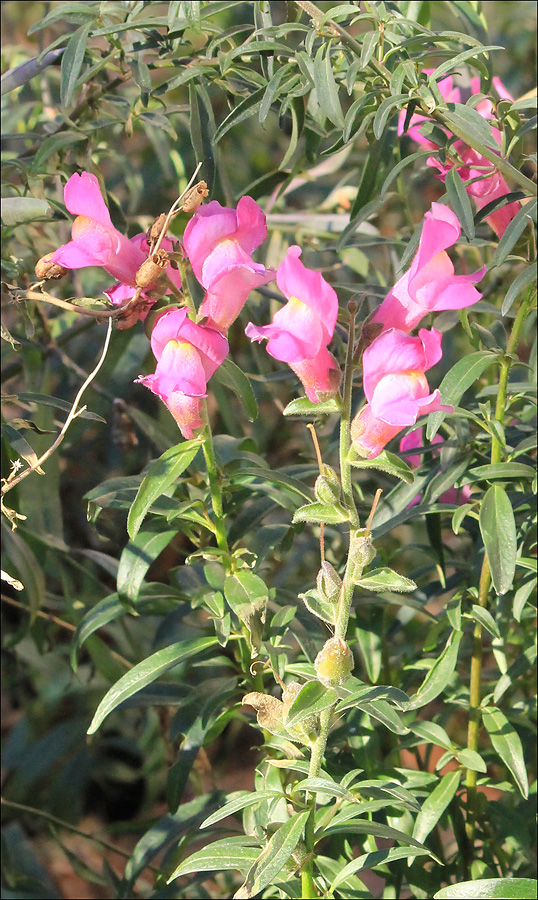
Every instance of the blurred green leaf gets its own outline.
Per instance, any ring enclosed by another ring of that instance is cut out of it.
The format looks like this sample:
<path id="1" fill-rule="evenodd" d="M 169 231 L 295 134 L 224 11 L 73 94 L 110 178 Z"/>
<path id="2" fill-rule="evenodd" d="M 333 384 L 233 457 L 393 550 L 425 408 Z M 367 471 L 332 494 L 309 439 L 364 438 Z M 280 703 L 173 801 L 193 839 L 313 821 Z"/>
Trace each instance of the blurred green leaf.
<path id="1" fill-rule="evenodd" d="M 500 595 L 504 594 L 511 588 L 515 572 L 517 549 L 516 526 L 511 502 L 504 488 L 499 485 L 492 485 L 486 493 L 482 501 L 480 509 L 479 525 L 488 559 L 492 579 L 495 590 Z"/>

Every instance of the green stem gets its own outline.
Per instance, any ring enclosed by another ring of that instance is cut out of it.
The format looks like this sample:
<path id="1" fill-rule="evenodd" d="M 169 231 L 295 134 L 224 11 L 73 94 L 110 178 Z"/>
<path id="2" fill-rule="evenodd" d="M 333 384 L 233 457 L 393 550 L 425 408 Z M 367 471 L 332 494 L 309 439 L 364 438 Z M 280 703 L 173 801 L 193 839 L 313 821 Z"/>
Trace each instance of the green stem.
<path id="1" fill-rule="evenodd" d="M 185 259 L 179 258 L 180 254 L 179 253 L 177 261 L 182 283 L 182 292 L 181 301 L 187 306 L 195 318 L 196 315 L 196 309 L 188 283 L 187 272 L 187 264 Z M 174 287 L 170 281 L 170 288 Z M 176 290 L 173 291 L 177 295 Z"/>
<path id="2" fill-rule="evenodd" d="M 222 485 L 215 455 L 211 429 L 208 418 L 206 401 L 203 402 L 204 410 L 207 424 L 204 431 L 202 447 L 208 475 L 217 544 L 220 550 L 224 552 L 223 565 L 228 573 L 231 569 L 231 556 L 227 538 L 223 507 Z"/>
<path id="3" fill-rule="evenodd" d="M 467 742 L 467 748 L 476 752 L 478 748 L 480 721 L 482 658 L 482 627 L 477 621 L 473 631 L 470 683 L 470 703 Z M 507 345 L 506 354 L 501 358 L 498 391 L 495 410 L 495 418 L 502 426 L 504 419 L 509 375 L 513 361 L 511 357 L 517 346 L 528 314 L 535 296 L 531 293 L 518 310 Z M 465 863 L 467 874 L 474 855 L 474 846 L 477 812 L 477 772 L 467 768 L 466 777 L 467 801 L 467 813 L 466 826 L 467 846 L 465 850 Z M 483 608 L 487 608 L 491 581 L 491 573 L 487 556 L 485 552 L 480 575 L 478 603 Z M 493 437 L 491 453 L 491 464 L 501 463 L 502 448 L 498 439 Z"/>
<path id="4" fill-rule="evenodd" d="M 355 329 L 355 319 L 356 305 L 354 301 L 350 301 L 348 305 L 350 320 L 344 375 L 343 394 L 341 408 L 340 439 L 339 455 L 340 459 L 340 473 L 344 500 L 346 508 L 350 515 L 350 520 L 355 529 L 360 524 L 353 496 L 352 479 L 351 472 L 352 468 L 348 458 L 351 443 L 350 434 L 351 412 L 351 398 L 352 394 L 354 365 L 353 360 Z"/>

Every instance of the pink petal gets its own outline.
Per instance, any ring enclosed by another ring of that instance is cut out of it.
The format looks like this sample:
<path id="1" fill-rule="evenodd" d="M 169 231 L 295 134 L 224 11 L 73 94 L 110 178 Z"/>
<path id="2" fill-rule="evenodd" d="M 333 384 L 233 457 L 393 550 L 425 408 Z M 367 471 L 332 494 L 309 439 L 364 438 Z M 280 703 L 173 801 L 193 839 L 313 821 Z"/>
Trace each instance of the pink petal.
<path id="1" fill-rule="evenodd" d="M 372 396 L 370 403 L 373 415 L 394 426 L 402 426 L 414 424 L 418 414 L 417 399 L 429 396 L 429 387 L 425 375 L 419 371 L 403 371 L 393 374 L 388 374 L 378 382 Z"/>
<path id="2" fill-rule="evenodd" d="M 370 405 L 368 403 L 354 418 L 351 425 L 351 436 L 354 449 L 361 455 L 368 458 L 376 458 L 389 441 L 403 429 L 388 424 L 373 415 Z"/>
<path id="3" fill-rule="evenodd" d="M 417 337 L 412 337 L 396 329 L 392 328 L 380 334 L 364 352 L 363 357 L 363 377 L 364 391 L 367 399 L 370 403 L 376 386 L 380 380 L 387 375 L 407 370 L 416 371 L 424 371 L 425 363 L 425 356 L 423 342 Z"/>
<path id="4" fill-rule="evenodd" d="M 188 396 L 178 391 L 174 391 L 168 399 L 167 405 L 178 425 L 184 438 L 190 441 L 194 436 L 194 431 L 205 426 L 202 408 L 202 400 L 198 398 Z"/>
<path id="5" fill-rule="evenodd" d="M 119 282 L 103 292 L 112 303 L 119 306 L 127 302 L 133 298 L 136 292 L 136 288 L 126 284 Z"/>
<path id="6" fill-rule="evenodd" d="M 262 327 L 256 327 L 251 323 L 247 324 L 246 333 L 251 340 L 261 340 L 268 337 L 267 352 L 276 359 L 287 362 L 299 362 L 303 360 L 313 358 L 321 349 L 324 343 L 323 329 L 319 320 L 309 307 L 296 298 L 292 298 L 286 305 L 275 314 L 272 324 Z"/>
<path id="7" fill-rule="evenodd" d="M 410 268 L 410 283 L 421 269 L 442 251 L 453 245 L 460 237 L 461 229 L 457 217 L 449 207 L 434 201 L 431 208 L 424 216 L 424 223 L 417 253 Z"/>
<path id="8" fill-rule="evenodd" d="M 173 308 L 164 312 L 157 320 L 153 327 L 151 337 L 151 347 L 153 354 L 159 361 L 165 348 L 169 341 L 177 340 L 183 323 L 187 316 L 187 308 Z"/>
<path id="9" fill-rule="evenodd" d="M 395 328 L 407 333 L 411 332 L 424 316 L 425 312 L 424 308 L 413 300 L 409 294 L 409 271 L 407 271 L 394 286 L 384 299 L 372 318 L 373 323 L 382 323 L 385 328 Z"/>
<path id="10" fill-rule="evenodd" d="M 435 300 L 435 305 L 431 308 L 436 311 L 465 308 L 481 300 L 482 294 L 474 287 L 472 283 L 481 279 L 487 270 L 487 266 L 485 266 L 477 272 L 466 275 L 453 276 L 441 290 Z"/>
<path id="11" fill-rule="evenodd" d="M 314 358 L 296 363 L 290 363 L 290 367 L 298 377 L 303 385 L 306 395 L 310 401 L 316 403 L 334 396 L 338 391 L 341 380 L 341 371 L 334 357 L 326 348 L 322 348 Z"/>
<path id="12" fill-rule="evenodd" d="M 115 255 L 117 244 L 112 233 L 104 229 L 96 223 L 86 220 L 93 227 L 88 228 L 89 240 L 74 240 L 56 250 L 51 258 L 53 262 L 60 264 L 69 269 L 73 269 L 91 266 L 103 266 Z"/>
<path id="13" fill-rule="evenodd" d="M 496 75 L 492 79 L 492 86 L 496 89 L 497 93 L 501 99 L 505 99 L 513 102 L 514 100 L 513 96 L 509 92 L 501 81 Z"/>
<path id="14" fill-rule="evenodd" d="M 333 335 L 338 313 L 338 298 L 335 291 L 326 281 L 320 273 L 307 269 L 299 259 L 301 248 L 295 245 L 288 248 L 286 257 L 277 270 L 276 282 L 279 288 L 288 299 L 294 297 L 299 299 L 314 313 L 321 323 L 324 335 L 323 341 L 326 345 Z"/>
<path id="15" fill-rule="evenodd" d="M 230 208 L 222 207 L 218 201 L 211 201 L 210 203 L 202 205 L 195 213 L 187 225 L 183 237 L 183 243 L 197 279 L 202 283 L 202 267 L 205 261 L 217 243 L 223 238 L 234 234 L 237 227 L 237 220 L 236 211 Z"/>
<path id="16" fill-rule="evenodd" d="M 426 371 L 436 364 L 441 359 L 442 355 L 441 343 L 442 339 L 442 334 L 435 329 L 428 330 L 420 328 L 418 337 L 422 342 L 424 350 L 424 362 L 423 371 Z"/>
<path id="17" fill-rule="evenodd" d="M 424 446 L 423 432 L 423 428 L 418 428 L 403 437 L 400 442 L 399 447 L 400 452 L 402 452 Z M 422 463 L 422 454 L 415 454 L 411 455 L 405 454 L 404 459 L 412 468 L 418 468 Z"/>
<path id="18" fill-rule="evenodd" d="M 207 324 L 223 333 L 227 331 L 239 314 L 251 290 L 252 290 L 275 279 L 275 273 L 274 269 L 266 269 L 262 266 L 258 267 L 254 263 L 251 267 L 242 266 L 232 270 L 213 283 L 211 290 L 207 292 L 199 310 L 199 318 L 207 317 Z"/>
<path id="19" fill-rule="evenodd" d="M 85 171 L 80 174 L 74 173 L 66 184 L 64 190 L 64 202 L 69 212 L 75 215 L 81 215 L 94 220 L 106 227 L 112 227 L 109 211 L 104 201 L 97 177 Z"/>
<path id="20" fill-rule="evenodd" d="M 246 253 L 250 254 L 261 245 L 267 236 L 266 218 L 260 206 L 250 196 L 243 196 L 239 201 L 237 205 L 237 229 L 234 238 L 241 246 Z"/>
<path id="21" fill-rule="evenodd" d="M 162 399 L 167 400 L 173 391 L 180 391 L 191 396 L 206 397 L 206 377 L 199 353 L 196 348 L 186 341 L 174 340 L 167 343 L 157 364 L 152 388 Z"/>

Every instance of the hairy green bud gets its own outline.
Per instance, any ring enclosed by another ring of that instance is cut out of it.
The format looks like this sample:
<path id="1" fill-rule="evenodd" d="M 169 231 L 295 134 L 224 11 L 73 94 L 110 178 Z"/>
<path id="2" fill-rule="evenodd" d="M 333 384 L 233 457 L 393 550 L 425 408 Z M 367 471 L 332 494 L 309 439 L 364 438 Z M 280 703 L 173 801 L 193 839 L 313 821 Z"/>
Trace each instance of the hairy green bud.
<path id="1" fill-rule="evenodd" d="M 349 558 L 347 572 L 347 576 L 353 583 L 357 583 L 361 577 L 364 570 L 376 556 L 376 552 L 373 543 L 371 533 L 365 529 L 359 529 L 352 532 L 350 542 Z"/>
<path id="2" fill-rule="evenodd" d="M 317 589 L 323 598 L 331 603 L 336 604 L 339 598 L 342 584 L 342 581 L 338 574 L 330 563 L 323 561 L 317 576 Z"/>
<path id="3" fill-rule="evenodd" d="M 323 472 L 317 477 L 314 488 L 316 498 L 322 503 L 328 505 L 339 502 L 341 491 L 340 483 L 336 473 L 333 468 L 327 465 L 323 465 Z"/>
<path id="4" fill-rule="evenodd" d="M 324 646 L 317 656 L 314 663 L 315 670 L 319 681 L 326 687 L 341 685 L 350 675 L 354 667 L 354 662 L 353 655 L 349 646 L 345 640 L 341 638 L 332 638 L 327 640 Z"/>

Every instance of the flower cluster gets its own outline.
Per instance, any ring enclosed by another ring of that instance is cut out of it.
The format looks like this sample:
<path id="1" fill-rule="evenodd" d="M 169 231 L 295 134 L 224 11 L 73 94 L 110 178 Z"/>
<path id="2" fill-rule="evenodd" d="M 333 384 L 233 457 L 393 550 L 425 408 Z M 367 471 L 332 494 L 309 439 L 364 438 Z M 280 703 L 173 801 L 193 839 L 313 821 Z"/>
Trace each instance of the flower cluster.
<path id="1" fill-rule="evenodd" d="M 337 362 L 329 349 L 338 318 L 338 295 L 321 274 L 303 265 L 300 246 L 291 245 L 276 272 L 251 258 L 268 233 L 262 208 L 247 195 L 238 202 L 236 209 L 224 207 L 215 200 L 197 207 L 185 230 L 182 250 L 205 293 L 197 315 L 185 307 L 167 307 L 155 315 L 151 333 L 151 347 L 157 362 L 154 373 L 137 378 L 166 404 L 187 440 L 206 424 L 204 399 L 207 395 L 207 382 L 229 354 L 227 333 L 239 315 L 251 291 L 274 280 L 285 301 L 268 325 L 246 324 L 246 335 L 253 341 L 267 340 L 267 351 L 273 358 L 287 363 L 301 381 L 308 399 L 314 404 L 336 396 L 342 376 Z M 434 203 L 425 216 L 418 250 L 408 271 L 394 285 L 366 326 L 379 333 L 362 354 L 363 384 L 366 403 L 357 413 L 350 429 L 356 453 L 374 459 L 393 437 L 427 413 L 453 408 L 442 404 L 438 388 L 431 392 L 425 373 L 442 358 L 440 331 L 421 328 L 417 337 L 410 334 L 424 316 L 435 311 L 468 307 L 482 297 L 475 286 L 486 270 L 457 275 L 446 251 L 460 239 L 460 225 L 454 213 L 442 203 Z M 126 304 L 140 289 L 140 273 L 150 250 L 144 234 L 129 240 L 114 228 L 95 176 L 85 172 L 70 177 L 65 189 L 65 202 L 69 211 L 76 214 L 71 242 L 52 253 L 51 262 L 65 269 L 98 264 L 119 280 L 107 293 L 113 303 Z M 182 283 L 164 253 L 162 267 L 172 284 L 157 283 L 146 287 L 147 307 L 169 289 L 179 293 Z M 163 237 L 161 247 L 172 248 L 172 241 Z M 446 79 L 445 89 L 452 95 L 451 79 Z M 406 448 L 411 446 L 411 437 L 403 439 Z M 417 121 L 411 127 L 419 135 Z"/>
<path id="2" fill-rule="evenodd" d="M 465 188 L 468 195 L 473 198 L 479 210 L 488 204 L 508 194 L 510 190 L 503 177 L 492 162 L 470 147 L 463 140 L 457 140 L 451 144 L 451 152 L 458 156 L 462 164 L 456 167 L 463 181 L 471 181 Z M 493 211 L 486 219 L 498 237 L 502 235 L 520 208 L 519 202 L 513 202 Z M 422 123 L 427 120 L 424 116 L 414 114 L 405 133 L 421 146 L 433 150 L 437 149 L 437 145 L 424 136 L 421 130 Z M 462 103 L 461 90 L 454 85 L 452 77 L 448 77 L 439 81 L 437 86 L 446 102 Z M 448 161 L 444 164 L 436 157 L 429 157 L 426 164 L 437 170 L 439 179 L 444 180 L 454 163 Z M 489 119 L 493 118 L 493 103 L 486 97 L 476 105 L 475 109 L 484 118 Z M 494 77 L 492 83 L 500 99 L 514 100 L 500 80 Z M 471 78 L 471 94 L 478 94 L 480 90 L 480 78 Z M 405 109 L 400 113 L 398 133 L 403 135 L 406 115 Z M 501 136 L 497 128 L 491 126 L 491 132 L 499 147 L 498 153 L 500 154 Z M 435 70 L 425 69 L 424 73 L 429 75 Z"/>

